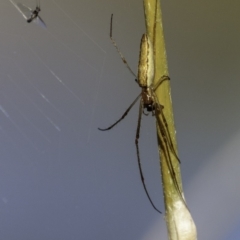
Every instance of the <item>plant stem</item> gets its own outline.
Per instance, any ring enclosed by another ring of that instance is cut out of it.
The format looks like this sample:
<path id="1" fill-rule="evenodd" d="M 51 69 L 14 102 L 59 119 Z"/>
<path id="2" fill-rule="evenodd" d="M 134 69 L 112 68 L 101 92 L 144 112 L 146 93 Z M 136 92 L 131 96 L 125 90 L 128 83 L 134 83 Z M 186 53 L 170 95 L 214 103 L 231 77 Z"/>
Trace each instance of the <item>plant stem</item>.
<path id="1" fill-rule="evenodd" d="M 187 206 L 184 197 L 182 186 L 179 162 L 174 153 L 169 147 L 163 135 L 160 130 L 160 127 L 157 121 L 157 127 L 158 147 L 159 153 L 163 188 L 165 207 L 165 218 L 168 230 L 168 238 L 171 240 L 197 240 L 197 233 L 195 225 Z M 156 84 L 163 75 L 168 75 L 168 71 L 164 38 L 162 24 L 162 19 L 160 5 L 160 0 L 144 0 L 144 4 L 146 27 L 146 31 L 152 42 L 154 49 L 155 73 L 154 84 Z M 164 81 L 158 88 L 156 91 L 156 95 L 160 104 L 164 106 L 163 112 L 167 122 L 167 127 L 165 126 L 168 132 L 176 154 L 177 154 L 176 132 L 174 124 L 173 113 L 171 98 L 170 81 Z"/>

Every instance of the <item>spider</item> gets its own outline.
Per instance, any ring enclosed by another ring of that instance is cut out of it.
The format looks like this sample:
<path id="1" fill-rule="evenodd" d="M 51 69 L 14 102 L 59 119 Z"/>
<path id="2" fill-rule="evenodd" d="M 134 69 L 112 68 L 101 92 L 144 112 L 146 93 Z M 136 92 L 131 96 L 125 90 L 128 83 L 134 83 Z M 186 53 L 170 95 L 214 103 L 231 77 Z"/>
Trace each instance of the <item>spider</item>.
<path id="1" fill-rule="evenodd" d="M 40 4 L 40 0 L 36 0 L 36 8 L 33 10 L 30 8 L 26 6 L 21 3 L 16 3 L 11 0 L 10 0 L 20 13 L 21 13 L 28 23 L 34 22 L 38 23 L 44 27 L 46 27 L 46 25 L 42 19 L 39 15 L 40 10 L 41 12 Z"/>
<path id="2" fill-rule="evenodd" d="M 175 151 L 170 135 L 165 117 L 163 113 L 163 106 L 159 102 L 156 96 L 155 92 L 160 85 L 165 81 L 171 79 L 167 76 L 162 76 L 155 85 L 153 85 L 154 73 L 154 64 L 153 47 L 151 42 L 147 34 L 143 34 L 141 39 L 140 48 L 139 62 L 138 67 L 138 76 L 136 76 L 129 66 L 126 60 L 120 51 L 115 41 L 112 37 L 112 29 L 113 15 L 112 13 L 110 24 L 110 38 L 113 44 L 120 56 L 123 62 L 129 70 L 135 77 L 135 81 L 137 82 L 139 86 L 142 90 L 141 92 L 130 105 L 121 117 L 113 124 L 106 128 L 98 128 L 99 130 L 104 131 L 110 130 L 126 117 L 129 112 L 138 100 L 140 99 L 140 103 L 139 110 L 137 127 L 135 139 L 135 143 L 137 154 L 138 166 L 142 183 L 146 194 L 152 206 L 157 212 L 162 213 L 161 211 L 157 209 L 152 200 L 147 190 L 144 179 L 143 172 L 141 166 L 139 147 L 138 143 L 140 135 L 140 130 L 142 114 L 146 115 L 150 112 L 152 112 L 152 116 L 156 117 L 157 121 L 164 144 L 160 141 L 161 148 L 164 152 L 168 160 L 168 164 L 173 181 L 176 187 L 178 192 L 182 195 L 179 187 L 177 183 L 173 166 L 171 162 L 170 150 L 176 158 L 180 163 L 180 161 Z M 143 111 L 146 109 L 147 113 Z"/>

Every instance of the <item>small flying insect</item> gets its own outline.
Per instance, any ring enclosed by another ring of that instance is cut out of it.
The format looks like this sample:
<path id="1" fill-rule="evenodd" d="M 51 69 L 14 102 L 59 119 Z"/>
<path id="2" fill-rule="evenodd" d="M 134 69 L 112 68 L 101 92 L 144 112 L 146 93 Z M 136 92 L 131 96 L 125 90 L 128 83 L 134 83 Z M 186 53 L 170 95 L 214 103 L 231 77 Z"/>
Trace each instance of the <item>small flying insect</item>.
<path id="1" fill-rule="evenodd" d="M 15 3 L 14 1 L 10 0 L 12 3 L 22 15 L 26 20 L 29 23 L 34 22 L 40 25 L 45 28 L 46 28 L 46 24 L 45 23 L 39 15 L 40 10 L 41 12 L 40 4 L 40 0 L 36 0 L 36 8 L 33 10 L 30 8 L 26 6 L 21 3 Z"/>
<path id="2" fill-rule="evenodd" d="M 129 112 L 136 102 L 140 99 L 140 103 L 139 110 L 137 127 L 135 139 L 135 143 L 137 154 L 138 164 L 141 180 L 146 194 L 152 206 L 157 212 L 161 213 L 161 211 L 157 209 L 151 199 L 146 187 L 142 170 L 141 165 L 138 142 L 140 135 L 140 130 L 142 114 L 148 115 L 148 112 L 152 112 L 152 116 L 156 117 L 157 121 L 164 143 L 161 143 L 161 147 L 166 153 L 170 173 L 172 177 L 177 190 L 183 200 L 183 198 L 180 189 L 177 183 L 175 174 L 172 163 L 171 158 L 170 152 L 180 161 L 175 151 L 170 135 L 165 117 L 163 111 L 163 106 L 159 102 L 155 93 L 158 87 L 165 81 L 171 80 L 168 76 L 162 76 L 155 85 L 153 85 L 154 73 L 154 62 L 153 47 L 151 42 L 147 34 L 143 34 L 141 39 L 140 48 L 139 62 L 138 67 L 138 76 L 136 76 L 129 66 L 126 60 L 120 51 L 115 41 L 112 37 L 112 27 L 113 15 L 112 13 L 110 24 L 110 38 L 112 42 L 120 56 L 123 62 L 135 78 L 135 80 L 139 86 L 142 90 L 141 92 L 130 105 L 121 117 L 113 124 L 106 128 L 98 128 L 99 130 L 104 131 L 110 130 L 126 117 Z M 146 109 L 147 112 L 143 111 Z"/>

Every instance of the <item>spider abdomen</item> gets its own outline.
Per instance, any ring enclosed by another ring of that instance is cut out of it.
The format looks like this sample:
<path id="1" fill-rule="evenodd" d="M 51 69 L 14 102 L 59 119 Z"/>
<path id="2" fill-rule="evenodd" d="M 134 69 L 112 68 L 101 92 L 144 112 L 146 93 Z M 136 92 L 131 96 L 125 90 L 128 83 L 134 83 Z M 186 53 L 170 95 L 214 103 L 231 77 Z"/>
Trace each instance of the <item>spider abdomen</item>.
<path id="1" fill-rule="evenodd" d="M 147 34 L 143 34 L 141 41 L 140 47 L 140 51 L 138 69 L 138 77 L 137 81 L 140 87 L 149 87 L 152 85 L 154 76 L 154 64 L 153 49 L 152 44 Z"/>

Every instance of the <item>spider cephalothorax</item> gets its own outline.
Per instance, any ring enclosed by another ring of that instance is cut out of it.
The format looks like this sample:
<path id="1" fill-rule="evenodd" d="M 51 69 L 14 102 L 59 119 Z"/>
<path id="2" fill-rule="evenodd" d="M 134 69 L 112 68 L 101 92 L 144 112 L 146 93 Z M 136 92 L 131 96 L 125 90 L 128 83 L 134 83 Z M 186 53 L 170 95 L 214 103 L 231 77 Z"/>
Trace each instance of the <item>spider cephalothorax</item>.
<path id="1" fill-rule="evenodd" d="M 155 114 L 155 103 L 151 88 L 146 88 L 148 87 L 144 88 L 143 86 L 141 96 L 142 99 L 143 109 L 145 109 L 149 112 L 152 112 L 154 116 Z"/>

